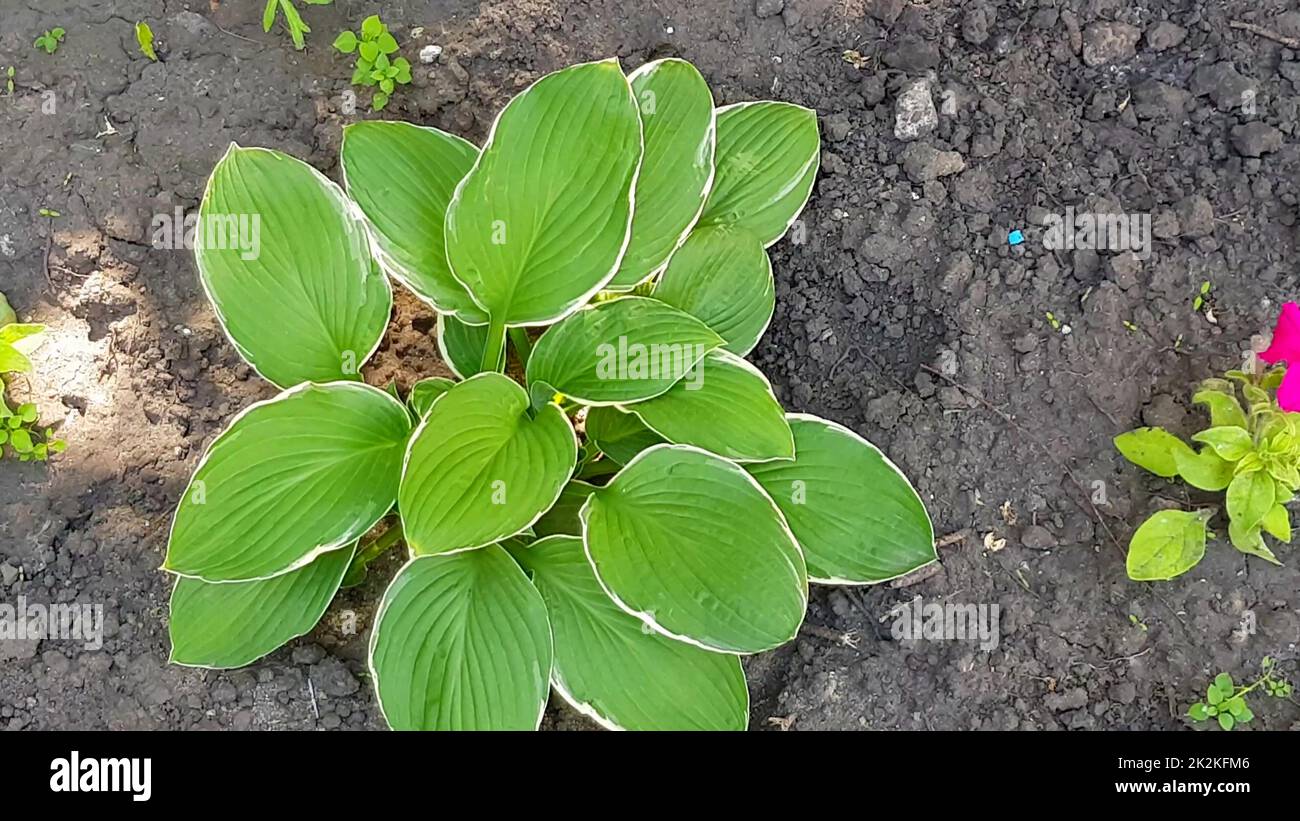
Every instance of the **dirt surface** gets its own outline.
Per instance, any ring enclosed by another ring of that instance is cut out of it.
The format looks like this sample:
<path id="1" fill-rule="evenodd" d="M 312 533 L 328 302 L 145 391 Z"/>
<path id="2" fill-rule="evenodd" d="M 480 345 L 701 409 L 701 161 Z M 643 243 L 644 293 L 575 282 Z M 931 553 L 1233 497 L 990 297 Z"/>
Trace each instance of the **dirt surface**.
<path id="1" fill-rule="evenodd" d="M 204 448 L 238 409 L 275 393 L 242 363 L 215 323 L 188 251 L 153 248 L 153 217 L 195 208 L 209 171 L 230 141 L 290 151 L 337 178 L 337 153 L 348 110 L 348 61 L 328 48 L 335 34 L 379 8 L 418 69 L 386 113 L 483 140 L 494 113 L 530 80 L 569 63 L 617 54 L 628 68 L 671 54 L 696 62 L 721 103 L 776 97 L 817 108 L 824 138 L 822 173 L 794 241 L 774 246 L 778 315 L 754 356 L 788 407 L 839 419 L 880 445 L 916 482 L 941 534 L 965 535 L 942 549 L 940 572 L 910 587 L 815 588 L 804 632 L 784 649 L 749 660 L 754 728 L 1172 728 L 1217 671 L 1247 678 L 1272 654 L 1294 674 L 1300 633 L 1300 557 L 1284 546 L 1276 569 L 1216 541 L 1196 570 L 1169 584 L 1140 586 L 1125 579 L 1123 544 L 1153 508 L 1191 503 L 1182 489 L 1125 465 L 1109 445 L 1112 435 L 1146 422 L 1190 434 L 1200 420 L 1187 395 L 1199 380 L 1234 366 L 1286 299 L 1300 295 L 1296 266 L 1300 109 L 1300 51 L 1277 41 L 1300 37 L 1300 14 L 1293 0 L 841 0 L 388 2 L 305 6 L 310 49 L 295 53 L 282 30 L 263 35 L 254 0 L 0 0 L 0 65 L 16 65 L 15 92 L 0 99 L 0 287 L 23 317 L 50 326 L 33 378 L 14 387 L 60 425 L 70 449 L 49 466 L 0 462 L 0 599 L 103 604 L 106 638 L 97 650 L 72 641 L 0 641 L 0 728 L 376 728 L 383 725 L 364 674 L 364 635 L 390 565 L 336 603 L 317 631 L 242 672 L 218 673 L 167 666 L 167 579 L 159 571 L 170 513 Z M 1149 255 L 1044 248 L 1043 217 L 1075 210 L 1150 215 L 1155 239 Z M 919 595 L 926 601 L 1000 606 L 1000 642 L 895 640 L 890 609 Z M 400 297 L 396 320 L 368 378 L 378 383 L 440 372 L 428 311 Z M 896 105 L 928 91 L 939 115 L 908 142 L 895 138 Z M 1300 721 L 1296 703 L 1260 701 L 1256 726 L 1283 730 Z M 150 22 L 163 60 L 151 64 L 135 48 L 133 22 Z M 32 49 L 34 36 L 57 24 L 68 36 L 54 56 Z M 551 725 L 590 727 L 566 708 L 552 708 Z M 1208 279 L 1212 322 L 1191 301 Z M 414 58 L 429 43 L 444 49 L 429 66 Z M 1274 36 L 1230 26 L 1249 21 Z"/>

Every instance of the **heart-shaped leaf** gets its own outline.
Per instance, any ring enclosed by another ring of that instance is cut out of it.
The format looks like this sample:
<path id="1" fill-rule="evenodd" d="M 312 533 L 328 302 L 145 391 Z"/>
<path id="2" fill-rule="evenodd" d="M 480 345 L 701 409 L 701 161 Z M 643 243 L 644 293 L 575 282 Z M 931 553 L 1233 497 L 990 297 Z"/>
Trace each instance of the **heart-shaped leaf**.
<path id="1" fill-rule="evenodd" d="M 222 669 L 242 667 L 259 659 L 296 637 L 306 634 L 317 624 L 337 591 L 354 554 L 354 545 L 324 553 L 304 567 L 269 579 L 234 583 L 209 583 L 189 578 L 178 578 L 171 597 L 169 630 L 172 644 L 170 662 L 188 666 Z"/>
<path id="2" fill-rule="evenodd" d="M 752 477 L 732 462 L 692 447 L 666 444 L 650 448 L 636 457 L 606 486 L 594 492 L 582 511 L 586 552 L 599 581 L 618 605 L 658 632 L 718 652 L 757 653 L 792 639 L 802 621 L 807 600 L 807 577 L 803 557 L 779 510 Z"/>
<path id="3" fill-rule="evenodd" d="M 520 568 L 500 546 L 492 546 L 436 556 L 415 557 L 400 570 L 385 593 L 378 610 L 370 643 L 370 669 L 383 714 L 391 728 L 407 730 L 535 730 L 540 723 L 547 698 L 552 658 L 551 636 L 544 601 Z"/>
<path id="4" fill-rule="evenodd" d="M 665 440 L 650 429 L 634 414 L 625 412 L 613 407 L 594 407 L 588 411 L 586 419 L 586 435 L 603 454 L 623 466 L 642 451 Z"/>
<path id="5" fill-rule="evenodd" d="M 201 280 L 222 326 L 239 352 L 259 374 L 282 388 L 309 381 L 359 380 L 359 369 L 379 345 L 389 317 L 393 297 L 388 282 L 371 257 L 365 225 L 355 216 L 343 190 L 307 164 L 279 152 L 258 148 L 244 149 L 233 144 L 211 174 L 194 231 L 194 249 Z"/>
<path id="6" fill-rule="evenodd" d="M 630 87 L 616 59 L 572 66 L 547 75 L 510 101 L 498 117 L 477 162 L 458 187 L 446 214 L 447 255 L 453 272 L 495 323 L 513 326 L 553 322 L 583 304 L 615 275 L 630 233 L 633 189 L 641 158 L 641 124 Z"/>
<path id="7" fill-rule="evenodd" d="M 472 300 L 464 286 L 453 277 L 447 261 L 444 236 L 446 210 L 458 183 L 465 177 L 478 155 L 476 146 L 458 137 L 435 129 L 402 122 L 366 121 L 346 125 L 340 154 L 346 191 L 362 210 L 372 231 L 377 258 L 386 271 L 441 313 L 453 313 L 467 321 L 486 323 L 486 313 Z"/>
<path id="8" fill-rule="evenodd" d="M 747 726 L 749 700 L 743 671 L 738 656 L 711 652 L 645 630 L 641 621 L 620 609 L 603 591 L 584 555 L 581 538 L 556 535 L 510 551 L 532 577 L 546 604 L 554 640 L 553 687 L 574 707 L 607 728 L 635 730 L 741 730 Z"/>
<path id="9" fill-rule="evenodd" d="M 802 210 L 810 195 L 820 162 L 820 142 L 815 110 L 787 103 L 755 100 L 722 107 L 716 110 L 716 169 L 714 183 L 698 225 L 732 225 L 747 229 L 766 247 L 782 237 Z"/>
<path id="10" fill-rule="evenodd" d="M 576 436 L 565 414 L 554 404 L 545 404 L 531 417 L 529 396 L 518 384 L 500 373 L 482 373 L 454 386 L 436 401 L 411 439 L 402 475 L 399 499 L 408 547 L 417 555 L 427 555 L 490 544 L 525 530 L 554 504 L 572 473 L 577 456 Z"/>
<path id="11" fill-rule="evenodd" d="M 462 379 L 479 373 L 490 335 L 495 330 L 487 325 L 469 325 L 450 315 L 439 314 L 436 329 L 439 352 L 444 362 L 455 375 Z M 495 332 L 499 333 L 502 337 L 497 346 L 499 352 L 496 369 L 500 370 L 505 364 L 504 328 L 496 328 Z"/>
<path id="12" fill-rule="evenodd" d="M 1130 541 L 1126 564 L 1129 578 L 1140 581 L 1158 581 L 1167 580 L 1186 572 L 1196 565 L 1204 555 L 1207 535 L 1206 524 L 1213 514 L 1211 510 L 1188 512 L 1173 510 L 1162 510 L 1154 514 L 1136 530 Z"/>
<path id="13" fill-rule="evenodd" d="M 722 338 L 695 317 L 653 298 L 628 296 L 601 302 L 579 311 L 548 329 L 533 349 L 527 368 L 528 384 L 546 383 L 566 396 L 584 404 L 603 405 L 641 400 L 662 394 L 691 371 L 707 352 L 723 344 Z"/>
<path id="14" fill-rule="evenodd" d="M 708 354 L 699 366 L 665 393 L 652 399 L 618 407 L 638 416 L 645 425 L 669 442 L 692 445 L 737 461 L 759 461 L 794 458 L 795 448 L 790 427 L 766 377 L 751 364 L 725 351 L 715 351 Z"/>
<path id="15" fill-rule="evenodd" d="M 776 461 L 745 466 L 779 507 L 804 552 L 810 579 L 823 584 L 846 584 L 876 583 L 896 578 L 937 560 L 932 524 L 921 499 L 903 473 L 872 444 L 841 425 L 806 414 L 792 414 L 787 417 L 796 442 L 794 461 Z"/>
<path id="16" fill-rule="evenodd" d="M 657 272 L 686 237 L 703 208 L 713 176 L 714 115 L 712 94 L 696 67 L 681 59 L 662 59 L 645 64 L 628 76 L 639 108 L 644 136 L 644 156 L 635 189 L 635 207 L 631 238 L 618 271 L 607 287 L 614 289 L 630 288 Z"/>
<path id="17" fill-rule="evenodd" d="M 422 419 L 432 407 L 434 401 L 453 387 L 457 382 L 443 377 L 429 377 L 419 381 L 412 386 L 408 398 L 408 404 L 418 419 Z"/>
<path id="18" fill-rule="evenodd" d="M 653 296 L 702 320 L 726 340 L 726 349 L 740 356 L 746 355 L 758 342 L 771 320 L 775 305 L 775 290 L 770 260 L 757 238 L 746 230 L 732 226 L 719 225 L 696 229 L 673 256 L 654 290 Z"/>
<path id="19" fill-rule="evenodd" d="M 396 496 L 402 456 L 411 424 L 404 406 L 382 390 L 360 383 L 339 382 L 322 385 L 305 383 L 243 410 L 208 448 L 175 513 L 163 570 L 208 581 L 244 581 L 272 577 L 307 565 L 320 555 L 355 541 L 389 511 Z"/>

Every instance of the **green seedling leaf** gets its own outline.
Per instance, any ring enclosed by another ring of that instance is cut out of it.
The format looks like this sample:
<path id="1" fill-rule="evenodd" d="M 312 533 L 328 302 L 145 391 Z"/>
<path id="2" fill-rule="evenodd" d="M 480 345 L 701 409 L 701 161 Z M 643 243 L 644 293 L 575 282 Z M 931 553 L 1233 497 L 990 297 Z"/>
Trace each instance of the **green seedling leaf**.
<path id="1" fill-rule="evenodd" d="M 135 23 L 135 36 L 141 53 L 151 61 L 157 61 L 158 58 L 154 48 L 154 36 L 150 26 L 144 21 Z"/>
<path id="2" fill-rule="evenodd" d="M 786 416 L 795 439 L 795 459 L 745 466 L 781 510 L 804 553 L 810 581 L 827 584 L 856 584 L 877 583 L 896 578 L 937 560 L 932 523 L 920 497 L 904 475 L 874 445 L 841 425 L 803 413 Z"/>
<path id="3" fill-rule="evenodd" d="M 1205 704 L 1199 702 L 1194 704 L 1189 708 L 1188 717 L 1195 721 L 1204 721 L 1209 717 Z"/>
<path id="4" fill-rule="evenodd" d="M 497 331 L 504 337 L 504 330 L 486 325 L 469 325 L 450 315 L 439 315 L 436 328 L 438 346 L 441 358 L 456 376 L 463 379 L 479 373 L 490 333 Z M 505 366 L 505 344 L 497 344 L 498 358 L 494 369 L 499 371 Z"/>
<path id="5" fill-rule="evenodd" d="M 618 406 L 622 410 L 633 413 L 652 431 L 667 441 L 694 446 L 736 461 L 752 462 L 794 458 L 795 448 L 790 427 L 766 377 L 748 362 L 726 351 L 713 351 L 699 365 L 662 395 L 649 400 Z"/>
<path id="6" fill-rule="evenodd" d="M 1288 509 L 1280 504 L 1275 504 L 1261 522 L 1263 530 L 1282 542 L 1290 544 L 1292 537 L 1292 529 Z"/>
<path id="7" fill-rule="evenodd" d="M 172 646 L 170 662 L 190 666 L 220 669 L 231 669 L 251 664 L 294 638 L 308 633 L 318 622 L 336 593 L 354 554 L 354 544 L 324 553 L 304 567 L 266 580 L 215 584 L 188 578 L 178 578 L 171 597 L 169 630 Z"/>
<path id="8" fill-rule="evenodd" d="M 264 32 L 269 32 L 274 24 L 276 13 L 280 0 L 267 0 L 263 13 L 262 24 Z"/>
<path id="9" fill-rule="evenodd" d="M 556 405 L 548 404 L 531 416 L 528 393 L 510 378 L 497 373 L 483 373 L 456 385 L 437 400 L 411 439 L 402 476 L 398 505 L 403 515 L 407 544 L 415 555 L 428 555 L 493 543 L 525 530 L 555 503 L 572 473 L 577 455 L 576 436 L 566 416 Z"/>
<path id="10" fill-rule="evenodd" d="M 1213 449 L 1207 446 L 1197 453 L 1181 449 L 1175 449 L 1173 453 L 1178 470 L 1178 475 L 1191 485 L 1199 489 L 1209 491 L 1220 491 L 1228 487 L 1234 475 L 1233 464 L 1217 455 Z"/>
<path id="11" fill-rule="evenodd" d="M 1228 487 L 1226 495 L 1226 504 L 1229 517 L 1241 528 L 1247 530 L 1257 527 L 1275 505 L 1275 482 L 1264 470 L 1236 475 Z"/>
<path id="12" fill-rule="evenodd" d="M 1247 526 L 1237 520 L 1230 520 L 1229 527 L 1229 533 L 1230 541 L 1236 549 L 1243 553 L 1256 556 L 1276 565 L 1282 564 L 1266 545 L 1263 539 L 1260 525 Z"/>
<path id="13" fill-rule="evenodd" d="M 1210 413 L 1212 426 L 1216 428 L 1223 427 L 1235 427 L 1244 429 L 1248 427 L 1245 413 L 1237 399 L 1231 383 L 1225 380 L 1208 380 L 1193 397 L 1193 403 L 1206 406 Z"/>
<path id="14" fill-rule="evenodd" d="M 536 344 L 527 364 L 528 384 L 548 383 L 565 396 L 584 404 L 603 405 L 647 399 L 664 393 L 693 370 L 706 353 L 722 345 L 723 339 L 697 318 L 652 298 L 629 296 L 597 303 L 575 313 L 548 329 Z"/>
<path id="15" fill-rule="evenodd" d="M 618 463 L 624 465 L 645 449 L 664 442 L 663 438 L 650 429 L 634 414 L 621 411 L 614 407 L 594 407 L 588 411 L 586 423 L 586 435 L 604 455 Z"/>
<path id="16" fill-rule="evenodd" d="M 0 292 L 0 329 L 4 329 L 7 326 L 17 322 L 17 314 L 10 305 L 4 294 Z"/>
<path id="17" fill-rule="evenodd" d="M 815 111 L 788 103 L 760 101 L 733 104 L 716 109 L 716 166 L 714 182 L 699 225 L 733 225 L 749 230 L 766 247 L 780 239 L 801 212 L 811 192 L 820 161 L 820 141 Z"/>
<path id="18" fill-rule="evenodd" d="M 1196 454 L 1187 444 L 1177 437 L 1160 428 L 1144 427 L 1121 434 L 1114 439 L 1115 446 L 1130 462 L 1159 476 L 1169 478 L 1178 475 L 1178 464 L 1174 453 L 1182 450 L 1185 457 L 1195 458 Z"/>
<path id="19" fill-rule="evenodd" d="M 475 550 L 412 558 L 398 573 L 382 598 L 369 646 L 369 664 L 383 714 L 391 728 L 402 730 L 534 730 L 539 726 L 547 698 L 552 662 L 552 641 L 545 602 L 517 564 L 501 547 L 494 545 Z"/>
<path id="20" fill-rule="evenodd" d="M 510 551 L 531 576 L 545 602 L 554 639 L 553 687 L 576 709 L 607 728 L 635 730 L 743 730 L 748 724 L 748 692 L 738 656 L 711 652 L 645 630 L 641 621 L 623 611 L 605 594 L 585 557 L 581 538 L 556 535 Z"/>
<path id="21" fill-rule="evenodd" d="M 1236 723 L 1232 715 L 1226 712 L 1220 712 L 1217 716 L 1217 720 L 1221 728 L 1226 731 L 1232 730 Z"/>
<path id="22" fill-rule="evenodd" d="M 533 525 L 534 534 L 540 537 L 559 535 L 580 537 L 582 533 L 582 526 L 579 512 L 592 492 L 596 491 L 596 486 L 579 480 L 574 480 L 566 484 L 555 504 Z"/>
<path id="23" fill-rule="evenodd" d="M 1239 461 L 1254 449 L 1253 441 L 1249 433 L 1244 428 L 1233 426 L 1211 427 L 1192 436 L 1193 441 L 1206 444 L 1213 448 L 1220 457 L 1231 462 Z"/>
<path id="24" fill-rule="evenodd" d="M 695 66 L 678 58 L 649 62 L 628 76 L 639 109 L 644 138 L 644 156 L 635 189 L 635 208 L 630 241 L 617 273 L 607 286 L 612 289 L 630 289 L 663 268 L 670 255 L 685 239 L 702 210 L 712 182 L 714 149 L 714 105 L 710 90 Z"/>
<path id="25" fill-rule="evenodd" d="M 33 449 L 33 441 L 30 432 L 23 428 L 15 426 L 11 424 L 12 429 L 9 434 L 9 443 L 18 454 L 29 454 Z M 17 419 L 19 417 L 11 417 L 10 422 Z"/>
<path id="26" fill-rule="evenodd" d="M 360 57 L 369 62 L 373 63 L 380 55 L 380 49 L 376 42 L 368 41 L 363 41 L 358 44 L 358 53 Z"/>
<path id="27" fill-rule="evenodd" d="M 399 47 L 394 37 L 389 32 L 384 32 L 378 36 L 376 40 L 380 53 L 384 55 L 390 54 L 396 52 Z"/>
<path id="28" fill-rule="evenodd" d="M 1215 678 L 1213 683 L 1218 689 L 1225 699 L 1231 697 L 1235 690 L 1235 685 L 1230 674 L 1221 671 Z"/>
<path id="29" fill-rule="evenodd" d="M 185 492 L 174 518 L 163 568 L 176 574 L 216 582 L 264 579 L 304 567 L 320 555 L 354 542 L 389 511 L 397 494 L 397 481 L 410 423 L 405 407 L 383 391 L 363 384 L 338 382 L 324 385 L 303 384 L 243 410 L 210 446 Z"/>
<path id="30" fill-rule="evenodd" d="M 371 257 L 364 224 L 354 216 L 349 201 L 338 187 L 306 163 L 267 149 L 246 149 L 233 145 L 214 170 L 199 210 L 199 226 L 195 232 L 195 253 L 202 281 L 224 329 L 240 353 L 262 376 L 281 387 L 312 381 L 358 380 L 361 366 L 379 345 L 391 311 L 392 297 L 389 283 Z"/>
<path id="31" fill-rule="evenodd" d="M 752 350 L 770 323 L 775 308 L 775 288 L 770 261 L 757 237 L 743 229 L 731 226 L 712 226 L 697 228 L 673 256 L 654 289 L 653 296 L 700 319 L 726 340 L 726 349 L 743 357 Z"/>
<path id="32" fill-rule="evenodd" d="M 1163 510 L 1154 514 L 1136 530 L 1130 542 L 1127 560 L 1127 571 L 1130 578 L 1139 581 L 1168 580 L 1188 571 L 1198 563 L 1204 555 L 1207 535 L 1206 524 L 1213 515 L 1212 509 L 1190 512 Z"/>
<path id="33" fill-rule="evenodd" d="M 658 445 L 638 455 L 608 485 L 592 493 L 582 512 L 586 552 L 602 586 L 618 605 L 661 634 L 722 653 L 757 653 L 791 640 L 802 621 L 807 599 L 807 578 L 803 557 L 780 513 L 753 478 L 732 462 L 685 445 Z"/>
<path id="34" fill-rule="evenodd" d="M 368 40 L 376 40 L 386 31 L 386 27 L 382 22 L 379 15 L 370 15 L 363 20 L 361 30 L 363 39 Z"/>
<path id="35" fill-rule="evenodd" d="M 346 54 L 353 54 L 357 49 L 359 41 L 355 33 L 349 30 L 340 33 L 333 42 L 333 46 L 340 52 Z"/>
<path id="36" fill-rule="evenodd" d="M 631 89 L 615 59 L 573 66 L 546 76 L 510 101 L 494 123 L 489 139 L 474 166 L 459 185 L 446 214 L 447 257 L 456 276 L 496 323 L 512 326 L 553 322 L 576 309 L 607 283 L 617 270 L 631 227 L 633 185 L 641 158 L 641 125 Z"/>
<path id="37" fill-rule="evenodd" d="M 427 415 L 435 400 L 445 393 L 457 383 L 444 377 L 430 377 L 419 381 L 412 386 L 408 398 L 408 404 L 417 417 L 421 419 Z"/>
<path id="38" fill-rule="evenodd" d="M 341 153 L 345 187 L 372 227 L 378 259 L 388 273 L 442 313 L 451 313 L 476 324 L 486 324 L 487 314 L 473 302 L 463 285 L 453 277 L 445 255 L 444 224 L 447 208 L 457 184 L 469 170 L 479 152 L 471 143 L 436 129 L 404 123 L 371 121 L 346 125 Z"/>

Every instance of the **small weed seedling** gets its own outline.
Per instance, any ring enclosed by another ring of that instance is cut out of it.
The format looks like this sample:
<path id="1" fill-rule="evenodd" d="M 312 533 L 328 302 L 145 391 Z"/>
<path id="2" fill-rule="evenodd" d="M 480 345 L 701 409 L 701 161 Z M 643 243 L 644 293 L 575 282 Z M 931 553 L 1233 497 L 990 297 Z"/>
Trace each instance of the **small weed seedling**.
<path id="1" fill-rule="evenodd" d="M 744 729 L 749 718 L 742 657 L 791 642 L 804 619 L 809 585 L 882 583 L 936 560 L 932 525 L 921 499 L 901 472 L 861 436 L 829 420 L 782 410 L 765 376 L 746 360 L 774 316 L 775 288 L 768 248 L 786 235 L 810 196 L 821 154 L 816 112 L 784 102 L 756 101 L 716 108 L 704 77 L 687 61 L 657 60 L 626 76 L 616 59 L 571 66 L 541 78 L 505 106 L 482 149 L 454 135 L 409 123 L 362 121 L 344 129 L 341 189 L 307 164 L 272 150 L 232 146 L 211 174 L 199 220 L 258 213 L 264 228 L 260 259 L 196 239 L 196 264 L 223 328 L 257 373 L 285 390 L 238 413 L 205 453 L 177 506 L 163 568 L 177 577 L 169 611 L 173 663 L 213 668 L 243 667 L 314 627 L 339 589 L 364 579 L 368 562 L 404 542 L 405 560 L 374 611 L 368 648 L 370 678 L 388 725 L 401 729 L 536 729 L 552 691 L 604 726 L 633 729 Z M 404 401 L 362 380 L 359 370 L 384 336 L 392 305 L 391 276 L 436 309 L 438 345 L 456 379 L 434 377 L 414 383 Z M 372 68 L 393 48 L 374 19 L 353 44 Z"/>
<path id="2" fill-rule="evenodd" d="M 265 32 L 269 32 L 274 24 L 277 16 L 277 9 L 283 14 L 285 27 L 288 31 L 296 49 L 302 51 L 305 47 L 305 40 L 304 35 L 311 32 L 310 28 L 300 15 L 292 0 L 267 0 L 264 10 L 262 25 Z M 304 0 L 310 5 L 330 5 L 334 0 Z"/>
<path id="3" fill-rule="evenodd" d="M 155 51 L 154 44 L 154 35 L 150 26 L 145 22 L 137 22 L 135 29 L 135 35 L 141 54 L 153 61 L 158 61 L 158 57 Z"/>
<path id="4" fill-rule="evenodd" d="M 15 410 L 10 408 L 4 394 L 7 388 L 3 373 L 31 373 L 32 365 L 27 355 L 44 329 L 43 325 L 18 323 L 14 312 L 3 295 L 0 293 L 0 459 L 6 454 L 5 444 L 20 461 L 45 461 L 50 455 L 62 452 L 66 443 L 54 437 L 50 427 L 41 428 L 38 423 L 39 415 L 37 407 L 31 403 L 23 403 Z"/>
<path id="5" fill-rule="evenodd" d="M 409 84 L 411 80 L 411 65 L 404 57 L 389 57 L 398 51 L 398 44 L 378 15 L 371 15 L 363 21 L 360 36 L 351 31 L 344 31 L 335 40 L 333 44 L 336 49 L 345 54 L 357 53 L 351 84 L 377 88 L 372 97 L 372 109 L 377 111 L 385 108 L 397 85 Z"/>
<path id="6" fill-rule="evenodd" d="M 1224 379 L 1207 379 L 1192 397 L 1193 403 L 1204 406 L 1210 414 L 1210 426 L 1191 437 L 1199 450 L 1162 428 L 1145 427 L 1116 436 L 1115 447 L 1131 462 L 1161 477 L 1179 478 L 1198 490 L 1224 494 L 1230 542 L 1241 552 L 1281 564 L 1263 538 L 1266 534 L 1283 543 L 1290 543 L 1293 532 L 1288 507 L 1300 485 L 1300 414 L 1296 402 L 1298 366 L 1290 371 L 1283 364 L 1267 368 L 1259 363 L 1286 360 L 1293 366 L 1300 356 L 1300 308 L 1290 302 L 1276 330 L 1272 349 L 1250 359 L 1250 370 L 1229 371 Z M 1143 581 L 1166 580 L 1188 571 L 1204 557 L 1208 524 L 1217 511 L 1208 507 L 1193 511 L 1163 510 L 1154 514 L 1136 530 L 1130 542 L 1126 568 L 1131 579 Z M 1238 385 L 1247 404 L 1243 407 L 1237 395 Z"/>
<path id="7" fill-rule="evenodd" d="M 15 66 L 8 66 L 5 71 L 5 85 L 7 93 L 11 96 L 13 95 L 15 87 Z"/>
<path id="8" fill-rule="evenodd" d="M 36 48 L 44 50 L 47 54 L 54 54 L 59 47 L 65 36 L 65 30 L 60 27 L 56 27 L 46 31 L 36 38 L 34 45 Z"/>
<path id="9" fill-rule="evenodd" d="M 1261 662 L 1262 675 L 1250 685 L 1237 686 L 1227 672 L 1220 673 L 1208 686 L 1206 700 L 1191 705 L 1186 715 L 1196 723 L 1215 719 L 1223 730 L 1231 730 L 1236 726 L 1248 723 L 1255 717 L 1247 702 L 1246 696 L 1261 687 L 1268 696 L 1285 699 L 1291 697 L 1293 690 L 1292 685 L 1283 677 L 1278 675 L 1276 661 L 1267 655 Z"/>

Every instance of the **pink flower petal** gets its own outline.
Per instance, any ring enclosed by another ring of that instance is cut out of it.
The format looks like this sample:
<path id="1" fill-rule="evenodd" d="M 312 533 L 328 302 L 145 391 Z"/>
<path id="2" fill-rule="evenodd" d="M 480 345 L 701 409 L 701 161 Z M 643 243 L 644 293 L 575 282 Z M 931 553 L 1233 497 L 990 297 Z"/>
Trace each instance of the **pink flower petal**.
<path id="1" fill-rule="evenodd" d="M 1291 364 L 1288 369 L 1277 391 L 1277 399 L 1282 410 L 1292 412 L 1300 412 L 1300 364 Z"/>
<path id="2" fill-rule="evenodd" d="M 1300 304 L 1289 302 L 1284 305 L 1275 328 L 1271 345 L 1267 350 L 1259 354 L 1260 359 L 1271 364 L 1284 360 L 1293 365 L 1300 364 Z"/>

